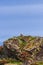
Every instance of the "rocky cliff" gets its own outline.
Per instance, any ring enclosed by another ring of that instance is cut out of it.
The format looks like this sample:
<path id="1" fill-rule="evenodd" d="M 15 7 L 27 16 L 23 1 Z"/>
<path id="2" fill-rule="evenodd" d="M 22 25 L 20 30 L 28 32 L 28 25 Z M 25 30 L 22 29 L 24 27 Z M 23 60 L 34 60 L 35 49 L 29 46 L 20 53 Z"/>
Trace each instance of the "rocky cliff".
<path id="1" fill-rule="evenodd" d="M 43 37 L 39 37 L 37 36 L 35 37 L 31 36 L 27 36 L 19 35 L 21 36 L 14 37 L 7 40 L 3 42 L 3 46 L 0 47 L 0 59 L 7 58 L 5 59 L 9 58 L 19 61 L 24 62 L 24 64 L 30 63 L 30 64 L 34 62 L 34 60 L 37 61 L 43 61 Z"/>

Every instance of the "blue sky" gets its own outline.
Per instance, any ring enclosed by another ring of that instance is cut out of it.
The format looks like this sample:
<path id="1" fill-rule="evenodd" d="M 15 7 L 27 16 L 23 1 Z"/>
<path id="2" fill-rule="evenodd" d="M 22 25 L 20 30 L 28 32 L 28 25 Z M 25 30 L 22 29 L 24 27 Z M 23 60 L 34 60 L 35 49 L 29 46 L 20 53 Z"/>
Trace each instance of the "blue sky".
<path id="1" fill-rule="evenodd" d="M 39 36 L 43 36 L 43 0 L 0 0 L 0 41 L 3 41 L 11 37 L 16 36 L 22 33 L 22 34 L 26 35 Z"/>

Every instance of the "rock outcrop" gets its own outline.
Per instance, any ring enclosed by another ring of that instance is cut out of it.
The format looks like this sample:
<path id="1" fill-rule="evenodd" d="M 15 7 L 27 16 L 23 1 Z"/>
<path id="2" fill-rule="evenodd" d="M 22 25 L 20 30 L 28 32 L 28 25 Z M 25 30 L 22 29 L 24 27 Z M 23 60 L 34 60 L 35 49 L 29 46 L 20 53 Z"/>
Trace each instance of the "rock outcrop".
<path id="1" fill-rule="evenodd" d="M 22 62 L 24 62 L 24 64 L 28 64 L 29 63 L 30 64 L 34 62 L 34 59 L 36 61 L 40 61 L 41 60 L 42 62 L 43 58 L 43 37 L 37 37 L 29 36 L 25 36 L 21 35 L 21 36 L 14 37 L 7 40 L 3 42 L 3 46 L 0 47 L 0 58 L 11 58 L 18 61 L 18 60 Z"/>

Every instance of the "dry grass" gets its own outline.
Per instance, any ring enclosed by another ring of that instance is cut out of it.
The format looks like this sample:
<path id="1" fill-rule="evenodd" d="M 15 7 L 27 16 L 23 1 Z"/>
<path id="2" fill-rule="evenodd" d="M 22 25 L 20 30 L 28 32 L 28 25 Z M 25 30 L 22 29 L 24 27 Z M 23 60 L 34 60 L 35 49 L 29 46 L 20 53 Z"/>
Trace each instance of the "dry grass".
<path id="1" fill-rule="evenodd" d="M 16 65 L 18 64 L 8 63 L 6 64 L 3 65 Z"/>

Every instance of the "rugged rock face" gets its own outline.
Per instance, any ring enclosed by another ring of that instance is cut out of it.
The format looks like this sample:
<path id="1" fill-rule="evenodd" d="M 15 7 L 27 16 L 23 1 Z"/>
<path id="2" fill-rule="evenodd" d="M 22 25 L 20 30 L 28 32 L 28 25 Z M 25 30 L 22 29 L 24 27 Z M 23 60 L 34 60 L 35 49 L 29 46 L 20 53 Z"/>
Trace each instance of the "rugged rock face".
<path id="1" fill-rule="evenodd" d="M 3 42 L 3 46 L 1 47 L 0 48 L 0 59 L 1 57 L 4 58 L 11 58 L 17 60 L 29 63 L 31 63 L 35 60 L 39 60 L 37 61 L 41 60 L 42 62 L 43 58 L 43 37 L 37 37 L 29 36 L 25 36 L 21 35 L 21 36 L 14 37 L 7 40 Z M 25 64 L 26 64 L 27 63 L 25 63 Z"/>

